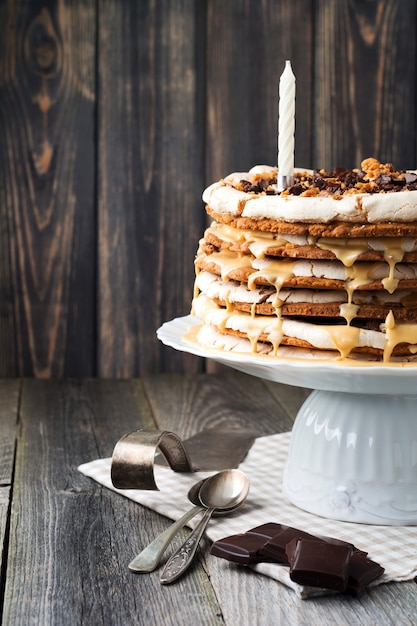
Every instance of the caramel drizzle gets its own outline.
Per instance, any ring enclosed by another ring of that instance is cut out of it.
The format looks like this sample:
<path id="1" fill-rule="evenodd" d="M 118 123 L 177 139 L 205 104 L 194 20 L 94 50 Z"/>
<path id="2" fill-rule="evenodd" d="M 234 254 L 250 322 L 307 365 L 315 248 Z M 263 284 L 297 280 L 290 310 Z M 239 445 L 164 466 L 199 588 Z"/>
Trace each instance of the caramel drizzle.
<path id="1" fill-rule="evenodd" d="M 354 292 L 360 287 L 365 286 L 373 281 L 372 272 L 375 267 L 380 267 L 380 263 L 356 262 L 360 254 L 371 249 L 367 239 L 306 238 L 298 238 L 300 245 L 315 245 L 322 249 L 331 251 L 344 266 L 346 273 L 344 287 L 347 294 L 347 303 L 340 304 L 340 316 L 345 319 L 346 325 L 320 326 L 320 330 L 326 332 L 334 347 L 339 351 L 341 358 L 346 357 L 358 344 L 360 329 L 351 326 L 351 322 L 355 318 L 359 307 L 352 303 Z M 226 315 L 221 321 L 220 327 L 224 330 L 229 316 L 234 315 L 246 321 L 247 333 L 253 351 L 257 353 L 257 344 L 261 334 L 266 334 L 275 354 L 283 338 L 280 292 L 285 282 L 294 275 L 294 269 L 300 261 L 289 261 L 285 259 L 273 259 L 262 268 L 251 273 L 248 280 L 248 289 L 255 289 L 260 278 L 274 286 L 276 293 L 273 303 L 276 311 L 276 320 L 273 325 L 269 319 L 264 323 L 259 321 L 264 317 L 255 315 L 256 304 L 252 304 L 250 322 L 247 315 L 234 311 L 229 298 L 226 299 Z M 235 245 L 245 243 L 256 260 L 264 260 L 268 249 L 273 245 L 298 245 L 289 237 L 278 237 L 271 233 L 244 231 L 222 224 L 214 223 L 211 227 L 219 237 Z M 404 238 L 378 237 L 374 242 L 383 253 L 384 259 L 388 266 L 388 275 L 381 280 L 384 289 L 391 294 L 398 288 L 399 279 L 395 276 L 395 266 L 403 260 L 405 249 Z M 414 345 L 417 353 L 417 324 L 396 324 L 394 316 L 391 310 L 383 327 L 386 333 L 383 361 L 389 361 L 395 346 L 402 342 Z M 209 256 L 220 268 L 222 280 L 227 281 L 231 271 L 243 268 L 253 268 L 249 255 L 222 250 Z M 195 287 L 194 296 L 199 292 Z M 313 268 L 315 262 L 309 261 Z M 410 347 L 410 351 L 414 353 L 414 348 Z"/>
<path id="2" fill-rule="evenodd" d="M 417 324 L 408 323 L 396 324 L 392 311 L 391 310 L 386 319 L 384 326 L 386 333 L 386 343 L 384 351 L 384 362 L 388 362 L 390 359 L 393 351 L 396 346 L 401 343 L 405 343 L 409 344 L 409 351 L 413 354 L 417 354 Z"/>

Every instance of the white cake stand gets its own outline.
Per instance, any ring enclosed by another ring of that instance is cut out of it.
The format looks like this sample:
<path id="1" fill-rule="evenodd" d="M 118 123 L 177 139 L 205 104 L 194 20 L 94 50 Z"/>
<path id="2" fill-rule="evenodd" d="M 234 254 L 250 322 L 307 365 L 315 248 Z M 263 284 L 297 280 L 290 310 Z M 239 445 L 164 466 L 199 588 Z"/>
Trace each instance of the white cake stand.
<path id="1" fill-rule="evenodd" d="M 417 525 L 417 363 L 387 364 L 375 363 L 351 364 L 347 361 L 329 361 L 265 357 L 205 348 L 183 339 L 190 326 L 201 323 L 195 317 L 187 316 L 165 323 L 156 333 L 163 343 L 176 349 L 214 360 L 249 374 L 271 381 L 314 389 L 301 408 L 294 423 L 283 483 L 284 493 L 294 505 L 321 516 L 345 521 L 385 525 Z"/>

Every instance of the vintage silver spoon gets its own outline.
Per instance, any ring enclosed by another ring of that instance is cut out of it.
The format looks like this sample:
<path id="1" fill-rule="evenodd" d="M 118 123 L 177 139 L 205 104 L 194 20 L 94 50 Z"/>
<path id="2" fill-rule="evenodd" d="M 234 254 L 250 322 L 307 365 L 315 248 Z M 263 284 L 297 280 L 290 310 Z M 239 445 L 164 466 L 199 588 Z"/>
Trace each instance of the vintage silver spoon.
<path id="1" fill-rule="evenodd" d="M 168 546 L 179 531 L 196 515 L 204 509 L 198 497 L 199 491 L 202 485 L 207 479 L 203 479 L 194 484 L 190 489 L 188 493 L 188 498 L 195 506 L 189 510 L 178 520 L 170 526 L 153 541 L 129 563 L 128 567 L 132 571 L 139 573 L 148 573 L 153 571 L 158 565 L 163 554 Z"/>
<path id="2" fill-rule="evenodd" d="M 188 568 L 192 561 L 197 549 L 200 540 L 214 512 L 219 509 L 225 512 L 235 509 L 245 501 L 249 491 L 249 479 L 243 472 L 237 469 L 232 469 L 220 472 L 204 482 L 199 491 L 199 498 L 202 505 L 207 509 L 201 520 L 182 545 L 170 558 L 166 564 L 160 577 L 161 584 L 168 584 L 178 579 Z"/>
<path id="3" fill-rule="evenodd" d="M 192 486 L 188 493 L 188 498 L 195 506 L 184 514 L 181 518 L 172 524 L 133 559 L 128 566 L 130 570 L 136 573 L 149 573 L 155 570 L 168 546 L 180 531 L 191 519 L 206 508 L 202 506 L 198 496 L 201 486 L 213 477 L 209 477 L 199 481 Z M 222 515 L 234 509 L 226 511 L 216 511 L 213 515 Z"/>

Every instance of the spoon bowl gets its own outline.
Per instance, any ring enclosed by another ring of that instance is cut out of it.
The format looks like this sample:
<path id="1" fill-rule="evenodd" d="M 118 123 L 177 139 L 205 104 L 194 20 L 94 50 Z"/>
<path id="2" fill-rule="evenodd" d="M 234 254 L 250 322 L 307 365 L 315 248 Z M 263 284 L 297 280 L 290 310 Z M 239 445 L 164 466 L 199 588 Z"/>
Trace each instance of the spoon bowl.
<path id="1" fill-rule="evenodd" d="M 182 545 L 171 557 L 166 564 L 160 578 L 161 584 L 168 584 L 178 579 L 188 568 L 192 561 L 201 538 L 213 514 L 217 510 L 228 512 L 237 508 L 246 500 L 249 490 L 249 479 L 244 473 L 236 469 L 221 471 L 203 482 L 198 493 L 199 500 L 206 510 L 201 520 Z"/>
<path id="2" fill-rule="evenodd" d="M 241 505 L 247 497 L 249 489 L 249 480 L 243 472 L 237 469 L 233 469 L 220 472 L 205 480 L 200 487 L 198 494 L 199 501 L 204 507 L 222 512 L 229 511 Z"/>
<path id="3" fill-rule="evenodd" d="M 195 506 L 189 510 L 178 520 L 171 525 L 145 548 L 129 563 L 128 567 L 132 572 L 139 573 L 149 573 L 155 570 L 167 548 L 175 537 L 188 522 L 205 508 L 202 504 L 199 498 L 199 492 L 201 488 L 207 481 L 211 481 L 217 474 L 216 475 L 203 479 L 195 483 L 188 491 L 188 498 Z M 219 509 L 214 512 L 214 516 L 227 514 L 232 509 Z"/>
<path id="4" fill-rule="evenodd" d="M 203 485 L 207 481 L 213 477 L 208 477 L 201 480 L 194 484 L 190 489 L 187 496 L 191 503 L 202 508 L 208 508 L 204 505 L 203 505 L 199 497 L 200 490 Z M 230 508 L 223 508 L 214 510 L 213 517 L 223 516 L 228 514 L 236 509 L 240 507 L 240 503 L 238 503 Z"/>

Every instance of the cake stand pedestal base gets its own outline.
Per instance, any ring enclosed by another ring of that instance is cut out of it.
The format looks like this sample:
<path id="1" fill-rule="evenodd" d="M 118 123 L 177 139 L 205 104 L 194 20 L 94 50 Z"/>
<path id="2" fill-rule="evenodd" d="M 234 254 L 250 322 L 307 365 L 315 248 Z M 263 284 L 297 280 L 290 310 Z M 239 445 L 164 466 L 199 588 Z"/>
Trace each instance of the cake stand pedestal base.
<path id="1" fill-rule="evenodd" d="M 310 395 L 301 408 L 294 423 L 283 482 L 284 493 L 292 503 L 298 507 L 323 517 L 352 522 L 386 525 L 417 525 L 417 396 L 373 395 L 317 390 Z"/>

